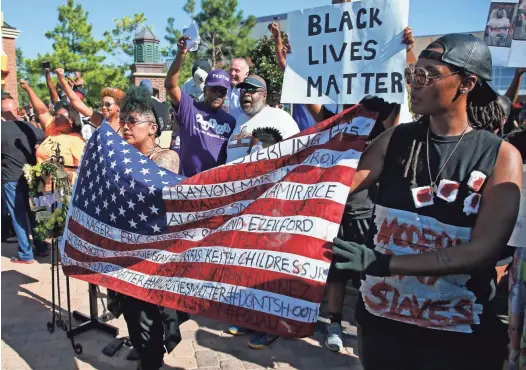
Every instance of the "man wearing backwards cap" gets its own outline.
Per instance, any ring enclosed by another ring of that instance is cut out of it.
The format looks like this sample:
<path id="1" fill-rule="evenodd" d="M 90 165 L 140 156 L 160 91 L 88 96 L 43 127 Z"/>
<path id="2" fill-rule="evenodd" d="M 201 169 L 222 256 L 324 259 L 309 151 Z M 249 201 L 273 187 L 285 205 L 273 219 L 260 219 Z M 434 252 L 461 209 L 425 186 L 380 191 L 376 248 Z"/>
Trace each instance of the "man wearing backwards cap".
<path id="1" fill-rule="evenodd" d="M 267 86 L 264 79 L 256 75 L 251 75 L 242 82 L 237 85 L 240 91 L 240 104 L 244 114 L 240 115 L 236 120 L 236 126 L 228 142 L 227 151 L 227 162 L 234 161 L 247 155 L 250 144 L 252 132 L 258 128 L 268 127 L 277 129 L 285 140 L 299 132 L 297 124 L 291 116 L 285 111 L 281 109 L 269 107 L 266 102 L 267 94 Z"/>
<path id="2" fill-rule="evenodd" d="M 203 102 L 198 102 L 182 91 L 178 84 L 179 72 L 185 56 L 187 52 L 186 43 L 188 36 L 184 36 L 179 39 L 177 55 L 168 72 L 165 82 L 165 86 L 175 109 L 176 118 L 179 123 L 180 147 L 180 173 L 185 176 L 190 176 L 225 163 L 226 159 L 226 145 L 235 125 L 235 118 L 221 109 L 230 86 L 230 78 L 228 72 L 221 70 L 214 70 L 209 73 L 205 81 L 204 98 Z"/>
<path id="3" fill-rule="evenodd" d="M 334 239 L 333 253 L 343 261 L 335 264 L 336 269 L 363 272 L 365 276 L 356 309 L 356 318 L 359 328 L 360 358 L 365 370 L 384 369 L 501 369 L 506 355 L 506 345 L 498 346 L 497 334 L 506 335 L 505 330 L 498 332 L 499 321 L 489 304 L 494 296 L 495 265 L 510 237 L 517 218 L 522 180 L 522 160 L 518 150 L 492 133 L 501 125 L 504 114 L 495 91 L 490 85 L 492 66 L 490 51 L 486 44 L 472 35 L 462 34 L 448 34 L 434 41 L 422 51 L 414 68 L 406 69 L 406 80 L 411 86 L 411 110 L 423 116 L 419 121 L 390 128 L 372 142 L 362 156 L 351 187 L 352 194 L 379 182 L 372 227 L 366 245 Z"/>

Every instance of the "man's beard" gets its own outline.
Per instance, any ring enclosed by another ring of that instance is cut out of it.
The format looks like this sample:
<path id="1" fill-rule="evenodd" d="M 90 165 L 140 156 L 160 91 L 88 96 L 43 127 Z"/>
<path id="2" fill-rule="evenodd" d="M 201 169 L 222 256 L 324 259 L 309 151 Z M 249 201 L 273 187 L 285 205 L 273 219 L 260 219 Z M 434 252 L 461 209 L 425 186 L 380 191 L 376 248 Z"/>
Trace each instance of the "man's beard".
<path id="1" fill-rule="evenodd" d="M 253 100 L 250 109 L 247 111 L 244 113 L 251 117 L 254 116 L 261 111 L 265 104 L 264 100 L 257 101 L 255 104 Z"/>

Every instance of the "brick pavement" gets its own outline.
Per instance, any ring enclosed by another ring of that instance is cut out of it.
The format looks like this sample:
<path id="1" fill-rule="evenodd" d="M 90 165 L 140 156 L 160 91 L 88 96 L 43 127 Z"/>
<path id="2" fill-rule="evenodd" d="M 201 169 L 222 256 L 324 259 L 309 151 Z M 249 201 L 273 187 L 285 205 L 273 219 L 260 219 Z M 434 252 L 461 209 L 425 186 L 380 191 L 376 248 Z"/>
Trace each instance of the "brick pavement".
<path id="1" fill-rule="evenodd" d="M 44 370 L 95 369 L 136 369 L 136 364 L 126 360 L 129 349 L 124 347 L 113 357 L 104 356 L 100 350 L 112 339 L 109 335 L 96 331 L 87 332 L 75 338 L 83 347 L 82 355 L 75 354 L 65 333 L 59 327 L 51 334 L 47 331 L 46 324 L 51 318 L 51 281 L 49 257 L 39 259 L 39 263 L 25 266 L 12 264 L 9 260 L 16 252 L 16 243 L 2 243 L 1 272 L 1 370 L 40 369 Z M 259 350 L 250 350 L 246 344 L 247 337 L 234 337 L 223 332 L 227 324 L 204 318 L 197 317 L 181 326 L 183 340 L 170 355 L 166 355 L 163 370 L 176 369 L 223 369 L 228 370 L 269 368 L 290 369 L 313 369 L 356 370 L 361 369 L 356 353 L 355 327 L 348 325 L 347 330 L 349 334 L 345 336 L 345 349 L 340 353 L 333 353 L 324 348 L 324 325 L 320 323 L 319 328 L 312 337 L 292 340 L 280 340 L 270 348 Z M 89 310 L 87 283 L 71 279 L 70 284 L 72 309 L 88 314 Z M 123 317 L 109 322 L 120 329 L 120 336 L 128 335 Z M 354 295 L 350 293 L 344 317 L 350 319 Z M 61 278 L 61 300 L 64 308 L 66 303 L 65 278 Z M 323 305 L 321 311 L 322 316 L 326 309 Z M 103 311 L 99 300 L 99 312 Z"/>

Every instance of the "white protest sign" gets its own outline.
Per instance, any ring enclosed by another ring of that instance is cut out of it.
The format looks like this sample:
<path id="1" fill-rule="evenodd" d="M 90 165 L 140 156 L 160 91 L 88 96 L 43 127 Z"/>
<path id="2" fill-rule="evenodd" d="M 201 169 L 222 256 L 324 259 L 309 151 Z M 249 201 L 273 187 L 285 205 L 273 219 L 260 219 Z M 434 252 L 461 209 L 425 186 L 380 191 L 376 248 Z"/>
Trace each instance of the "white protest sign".
<path id="1" fill-rule="evenodd" d="M 516 247 L 526 247 L 526 164 L 523 164 L 523 184 L 522 186 L 521 197 L 519 215 L 513 232 L 508 245 Z"/>
<path id="2" fill-rule="evenodd" d="M 196 22 L 194 21 L 193 20 L 189 27 L 185 31 L 183 36 L 188 36 L 192 39 L 186 41 L 187 50 L 193 52 L 198 50 L 199 44 L 201 40 L 199 34 L 198 26 Z"/>
<path id="3" fill-rule="evenodd" d="M 390 102 L 403 103 L 405 92 L 404 70 L 406 66 L 406 57 L 405 46 L 402 42 L 403 32 L 408 23 L 409 0 L 365 0 L 342 4 L 325 6 L 288 13 L 288 35 L 292 51 L 287 57 L 287 67 L 285 72 L 281 99 L 281 103 L 344 104 L 358 103 L 366 95 L 376 95 Z"/>
<path id="4" fill-rule="evenodd" d="M 485 25 L 484 40 L 491 50 L 493 66 L 516 67 L 526 67 L 526 0 L 493 0 L 490 5 Z"/>

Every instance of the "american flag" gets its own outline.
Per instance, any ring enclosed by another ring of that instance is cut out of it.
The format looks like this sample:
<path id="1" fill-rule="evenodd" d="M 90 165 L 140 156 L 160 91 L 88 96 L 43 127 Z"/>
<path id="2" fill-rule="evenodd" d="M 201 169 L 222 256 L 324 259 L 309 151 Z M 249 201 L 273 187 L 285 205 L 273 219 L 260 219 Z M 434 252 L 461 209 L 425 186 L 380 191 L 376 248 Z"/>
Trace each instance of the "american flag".
<path id="1" fill-rule="evenodd" d="M 228 164 L 185 178 L 160 167 L 127 143 L 105 123 L 92 136 L 86 146 L 73 193 L 65 230 L 61 244 L 62 262 L 65 274 L 153 303 L 191 313 L 211 317 L 231 324 L 290 337 L 309 336 L 314 329 L 330 264 L 332 239 L 336 236 L 357 164 L 376 116 L 356 106 L 289 139 Z"/>

